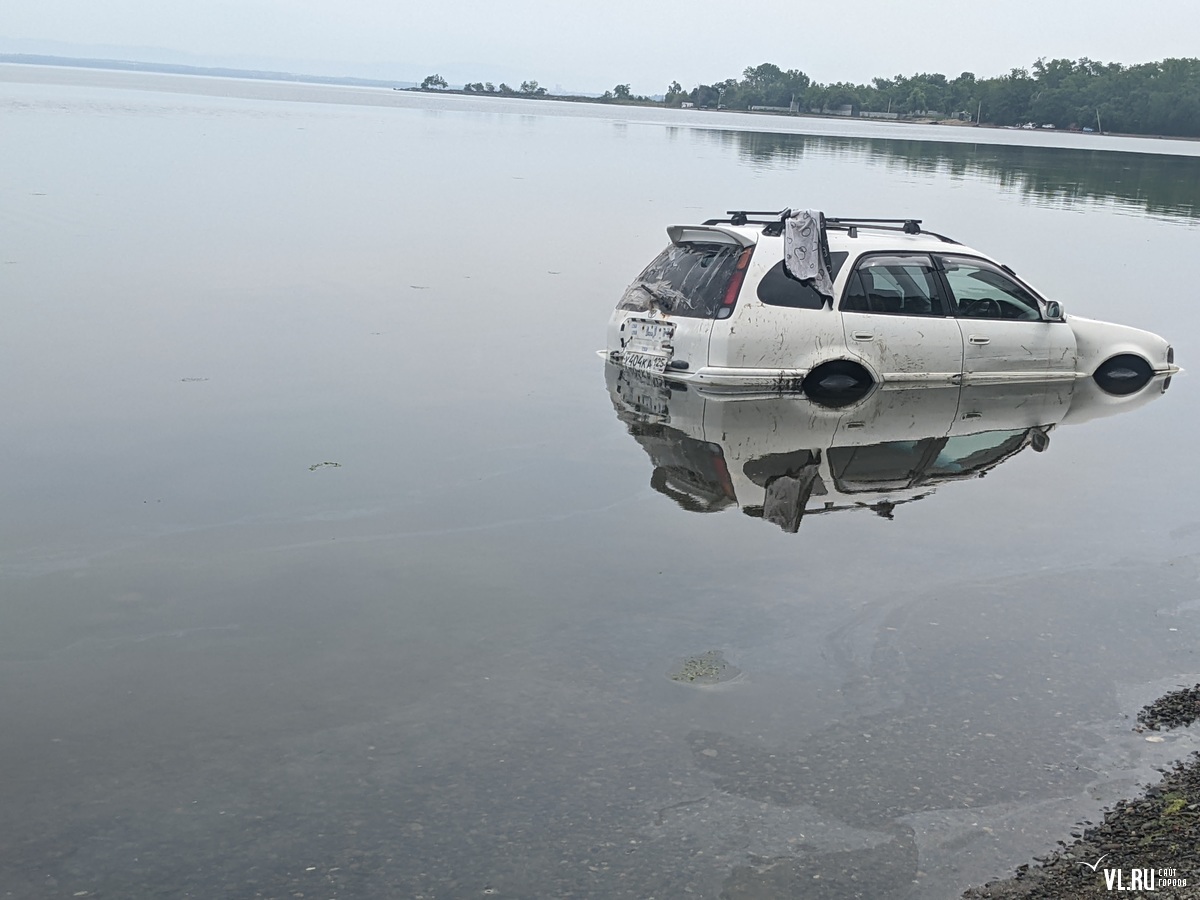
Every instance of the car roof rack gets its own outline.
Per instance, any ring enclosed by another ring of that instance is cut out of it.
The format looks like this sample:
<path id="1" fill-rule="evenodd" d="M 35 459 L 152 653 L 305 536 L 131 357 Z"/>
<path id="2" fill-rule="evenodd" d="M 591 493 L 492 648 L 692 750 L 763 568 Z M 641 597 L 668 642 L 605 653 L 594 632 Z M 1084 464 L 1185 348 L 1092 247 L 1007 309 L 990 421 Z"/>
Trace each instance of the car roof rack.
<path id="1" fill-rule="evenodd" d="M 907 234 L 921 234 L 921 220 L 913 219 L 857 218 L 838 217 L 832 218 L 826 217 L 825 222 L 827 228 L 832 228 L 849 230 L 861 226 L 891 230 L 900 230 Z"/>
<path id="2" fill-rule="evenodd" d="M 948 243 L 959 243 L 943 235 L 931 232 L 923 232 L 920 219 L 840 217 L 825 217 L 824 222 L 826 229 L 846 230 L 850 237 L 857 237 L 857 227 L 868 227 L 876 229 L 900 231 L 906 234 L 915 235 L 924 233 Z M 784 222 L 791 213 L 791 208 L 775 211 L 732 210 L 726 211 L 727 218 L 715 218 L 704 221 L 704 225 L 728 224 L 739 226 L 754 224 L 764 226 L 764 234 L 777 235 L 781 233 Z"/>

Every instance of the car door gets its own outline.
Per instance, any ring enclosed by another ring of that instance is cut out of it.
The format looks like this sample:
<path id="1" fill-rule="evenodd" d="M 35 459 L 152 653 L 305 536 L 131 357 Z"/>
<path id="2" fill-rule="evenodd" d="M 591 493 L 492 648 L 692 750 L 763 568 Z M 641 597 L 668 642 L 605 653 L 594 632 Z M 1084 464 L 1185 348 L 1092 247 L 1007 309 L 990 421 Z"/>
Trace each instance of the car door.
<path id="1" fill-rule="evenodd" d="M 950 295 L 952 307 L 961 328 L 964 348 L 963 371 L 965 381 L 1039 380 L 1074 377 L 1076 354 L 1075 336 L 1067 323 L 1047 321 L 1044 317 L 1044 301 L 996 265 L 978 258 L 945 254 L 937 258 Z"/>
<path id="2" fill-rule="evenodd" d="M 962 373 L 963 341 L 958 322 L 952 315 L 944 287 L 928 254 L 874 254 L 860 257 L 846 284 L 840 306 L 845 339 L 849 351 L 870 366 L 884 381 L 947 382 L 958 378 Z"/>

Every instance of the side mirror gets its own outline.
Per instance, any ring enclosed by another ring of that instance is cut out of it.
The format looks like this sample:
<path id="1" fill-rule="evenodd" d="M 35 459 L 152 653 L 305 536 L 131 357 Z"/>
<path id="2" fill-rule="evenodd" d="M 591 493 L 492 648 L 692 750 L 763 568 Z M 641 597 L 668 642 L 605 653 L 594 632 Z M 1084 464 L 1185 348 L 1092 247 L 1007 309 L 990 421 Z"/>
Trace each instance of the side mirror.
<path id="1" fill-rule="evenodd" d="M 1045 321 L 1058 322 L 1064 321 L 1064 311 L 1061 303 L 1054 301 L 1050 301 L 1046 303 L 1045 312 Z"/>

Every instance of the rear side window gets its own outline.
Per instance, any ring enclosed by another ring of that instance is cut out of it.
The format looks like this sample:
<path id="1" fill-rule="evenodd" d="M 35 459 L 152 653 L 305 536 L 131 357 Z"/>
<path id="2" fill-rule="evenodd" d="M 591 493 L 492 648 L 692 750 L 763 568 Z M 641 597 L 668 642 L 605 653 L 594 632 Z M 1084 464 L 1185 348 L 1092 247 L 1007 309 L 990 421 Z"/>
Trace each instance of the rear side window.
<path id="1" fill-rule="evenodd" d="M 673 315 L 718 319 L 720 313 L 731 305 L 726 303 L 726 295 L 736 273 L 744 270 L 750 250 L 731 244 L 686 243 L 669 245 L 627 289 L 617 308 L 642 311 L 656 308 Z"/>
<path id="2" fill-rule="evenodd" d="M 946 307 L 939 281 L 929 257 L 924 255 L 894 256 L 877 255 L 865 257 L 850 278 L 840 307 L 842 311 L 913 316 L 946 316 Z"/>
<path id="3" fill-rule="evenodd" d="M 826 301 L 813 287 L 792 277 L 786 270 L 782 261 L 771 268 L 758 284 L 757 295 L 760 301 L 767 305 L 808 309 L 821 309 Z M 847 252 L 835 252 L 830 255 L 831 271 L 831 278 L 835 278 L 848 257 Z"/>

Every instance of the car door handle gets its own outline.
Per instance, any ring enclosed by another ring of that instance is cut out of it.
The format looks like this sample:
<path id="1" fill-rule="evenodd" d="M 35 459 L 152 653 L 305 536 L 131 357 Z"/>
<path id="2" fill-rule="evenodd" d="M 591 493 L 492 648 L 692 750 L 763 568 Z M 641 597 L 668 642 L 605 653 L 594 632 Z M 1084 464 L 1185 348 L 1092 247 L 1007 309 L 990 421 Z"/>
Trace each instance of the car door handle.
<path id="1" fill-rule="evenodd" d="M 869 341 L 873 339 L 873 333 L 857 331 L 852 333 L 855 341 Z"/>
<path id="2" fill-rule="evenodd" d="M 976 345 L 985 345 L 990 343 L 990 338 L 980 335 L 970 335 L 968 338 L 968 342 Z"/>

